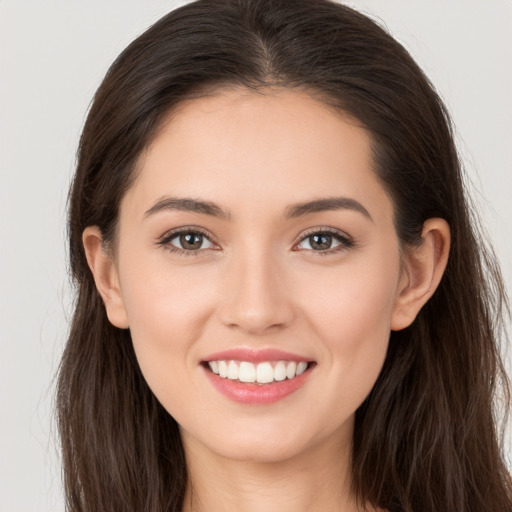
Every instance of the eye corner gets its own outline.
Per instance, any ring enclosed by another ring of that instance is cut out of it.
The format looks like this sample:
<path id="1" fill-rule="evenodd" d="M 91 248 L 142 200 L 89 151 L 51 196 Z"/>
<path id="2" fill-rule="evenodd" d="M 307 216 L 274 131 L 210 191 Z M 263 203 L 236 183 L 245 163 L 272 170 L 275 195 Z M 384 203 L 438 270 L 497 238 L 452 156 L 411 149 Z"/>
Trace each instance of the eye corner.
<path id="1" fill-rule="evenodd" d="M 296 252 L 305 251 L 312 254 L 324 256 L 333 254 L 353 248 L 356 244 L 354 238 L 346 233 L 340 230 L 328 227 L 315 227 L 317 228 L 312 228 L 301 234 L 299 240 L 292 246 L 292 251 Z M 324 244 L 329 244 L 329 247 L 324 248 L 320 247 L 314 248 L 311 244 L 311 238 L 315 236 L 325 237 Z M 300 247 L 300 244 L 309 243 L 309 247 Z M 335 242 L 334 246 L 331 245 Z"/>
<path id="2" fill-rule="evenodd" d="M 156 245 L 172 253 L 184 256 L 198 256 L 208 251 L 218 251 L 222 249 L 213 235 L 209 232 L 197 226 L 183 226 L 181 227 L 172 229 L 167 231 L 155 240 Z M 200 247 L 184 247 L 183 244 L 184 240 L 180 240 L 180 237 L 191 235 L 200 237 Z M 208 241 L 208 247 L 201 247 L 205 241 Z M 179 245 L 172 243 L 175 239 L 179 239 Z"/>

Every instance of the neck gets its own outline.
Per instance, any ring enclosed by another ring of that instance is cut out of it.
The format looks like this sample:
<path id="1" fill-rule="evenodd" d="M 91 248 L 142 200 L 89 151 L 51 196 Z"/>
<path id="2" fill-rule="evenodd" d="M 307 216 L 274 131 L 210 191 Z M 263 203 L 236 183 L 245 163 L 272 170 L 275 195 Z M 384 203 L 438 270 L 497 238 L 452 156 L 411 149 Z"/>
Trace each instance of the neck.
<path id="1" fill-rule="evenodd" d="M 218 512 L 303 512 L 317 510 L 324 512 L 355 512 L 359 510 L 350 491 L 350 439 L 344 439 L 335 446 L 329 443 L 313 447 L 288 460 L 276 462 L 255 462 L 227 459 L 195 443 L 184 434 L 184 443 L 189 473 L 189 481 L 185 498 L 183 512 L 200 512 L 214 510 Z"/>

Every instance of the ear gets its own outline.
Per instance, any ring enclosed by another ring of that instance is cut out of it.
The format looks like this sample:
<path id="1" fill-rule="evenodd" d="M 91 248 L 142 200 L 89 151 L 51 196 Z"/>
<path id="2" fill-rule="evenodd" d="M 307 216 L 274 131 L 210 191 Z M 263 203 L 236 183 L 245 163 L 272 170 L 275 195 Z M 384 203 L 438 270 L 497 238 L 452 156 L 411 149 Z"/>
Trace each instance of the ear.
<path id="1" fill-rule="evenodd" d="M 421 309 L 434 293 L 442 278 L 448 259 L 450 244 L 450 229 L 448 224 L 444 219 L 433 218 L 424 222 L 421 245 L 408 249 L 403 259 L 403 269 L 391 320 L 391 330 L 400 330 L 410 326 Z"/>
<path id="2" fill-rule="evenodd" d="M 96 226 L 89 226 L 84 231 L 82 235 L 82 240 L 84 247 L 88 264 L 93 275 L 97 289 L 103 300 L 109 320 L 113 325 L 119 328 L 127 328 L 129 327 L 127 314 L 119 282 L 118 273 L 113 258 L 104 247 L 101 230 Z"/>

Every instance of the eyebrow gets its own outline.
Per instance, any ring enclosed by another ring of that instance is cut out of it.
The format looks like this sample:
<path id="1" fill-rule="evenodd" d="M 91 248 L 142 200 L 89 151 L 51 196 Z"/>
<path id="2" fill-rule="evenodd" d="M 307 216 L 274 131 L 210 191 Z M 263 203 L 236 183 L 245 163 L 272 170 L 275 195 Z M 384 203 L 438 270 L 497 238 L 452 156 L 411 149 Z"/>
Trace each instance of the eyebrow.
<path id="1" fill-rule="evenodd" d="M 289 219 L 301 217 L 310 214 L 324 211 L 345 210 L 352 210 L 360 213 L 373 222 L 371 215 L 363 205 L 354 199 L 345 197 L 331 197 L 318 199 L 290 206 L 285 210 L 285 218 Z M 145 218 L 163 210 L 170 210 L 185 211 L 204 214 L 228 220 L 231 216 L 229 212 L 224 210 L 213 202 L 189 198 L 165 197 L 158 200 L 150 209 L 145 212 Z"/>
<path id="2" fill-rule="evenodd" d="M 367 209 L 359 202 L 351 198 L 343 197 L 333 197 L 329 198 L 323 198 L 290 206 L 286 211 L 285 216 L 290 219 L 299 217 L 310 214 L 324 211 L 345 210 L 352 210 L 360 213 L 373 222 L 373 220 Z"/>
<path id="3" fill-rule="evenodd" d="M 188 198 L 165 197 L 158 200 L 150 209 L 145 212 L 146 217 L 163 210 L 173 210 L 193 212 L 226 219 L 230 217 L 230 214 L 212 202 Z"/>

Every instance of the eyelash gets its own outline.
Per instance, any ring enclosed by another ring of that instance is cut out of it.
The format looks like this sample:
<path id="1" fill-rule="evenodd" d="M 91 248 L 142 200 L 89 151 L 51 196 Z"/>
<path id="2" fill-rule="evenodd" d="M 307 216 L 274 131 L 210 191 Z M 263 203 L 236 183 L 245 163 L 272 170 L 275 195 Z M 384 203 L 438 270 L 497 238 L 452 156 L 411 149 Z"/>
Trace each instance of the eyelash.
<path id="1" fill-rule="evenodd" d="M 157 245 L 161 246 L 173 253 L 183 256 L 198 256 L 204 250 L 189 250 L 181 249 L 172 245 L 170 242 L 174 239 L 181 235 L 188 234 L 194 234 L 203 236 L 213 244 L 215 244 L 211 235 L 203 229 L 193 226 L 175 229 L 165 233 L 157 242 Z"/>
<path id="2" fill-rule="evenodd" d="M 354 239 L 350 237 L 346 234 L 340 231 L 325 227 L 320 227 L 309 230 L 302 234 L 300 240 L 293 246 L 295 247 L 307 239 L 314 235 L 326 235 L 331 237 L 337 241 L 340 244 L 330 249 L 315 251 L 311 249 L 306 249 L 315 255 L 322 256 L 327 256 L 352 248 L 356 245 Z"/>
<path id="3" fill-rule="evenodd" d="M 181 249 L 172 245 L 171 241 L 181 235 L 190 234 L 200 235 L 204 237 L 213 244 L 216 245 L 216 243 L 211 235 L 201 228 L 192 226 L 180 228 L 167 232 L 158 239 L 157 245 L 161 246 L 173 253 L 183 256 L 199 256 L 203 251 L 208 249 L 191 250 Z M 312 249 L 304 249 L 318 256 L 325 256 L 340 252 L 340 251 L 347 250 L 355 246 L 355 241 L 344 233 L 330 228 L 325 228 L 319 227 L 308 231 L 302 235 L 298 242 L 294 244 L 294 248 L 309 238 L 314 235 L 326 235 L 335 239 L 340 244 L 333 248 L 324 250 L 315 251 Z"/>

